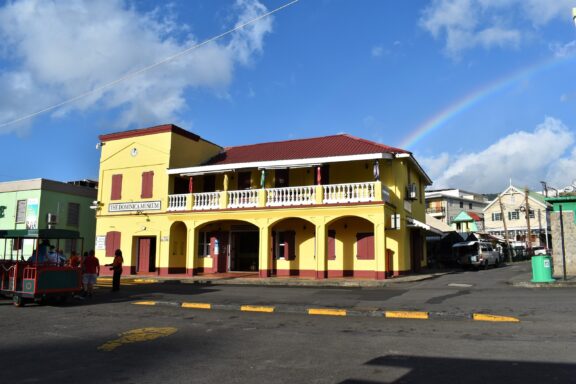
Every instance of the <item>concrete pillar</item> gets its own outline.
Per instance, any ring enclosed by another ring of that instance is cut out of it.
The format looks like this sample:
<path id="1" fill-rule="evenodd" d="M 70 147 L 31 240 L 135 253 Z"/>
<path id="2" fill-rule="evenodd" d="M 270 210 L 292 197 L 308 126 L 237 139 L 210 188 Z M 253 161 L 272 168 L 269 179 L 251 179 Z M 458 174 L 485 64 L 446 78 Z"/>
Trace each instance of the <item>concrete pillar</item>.
<path id="1" fill-rule="evenodd" d="M 316 247 L 315 251 L 316 261 L 316 279 L 322 279 L 326 278 L 327 274 L 327 232 L 326 225 L 323 223 L 319 224 L 316 224 Z"/>
<path id="2" fill-rule="evenodd" d="M 192 222 L 191 226 L 187 232 L 188 238 L 187 245 L 188 243 L 188 248 L 186 254 L 186 274 L 194 275 L 197 264 L 197 247 L 198 249 L 197 243 L 198 239 L 196 235 L 196 227 L 194 222 Z"/>
<path id="3" fill-rule="evenodd" d="M 378 219 L 383 221 L 374 225 L 374 252 L 375 256 L 376 268 L 375 278 L 380 280 L 386 278 L 386 248 L 385 229 L 384 216 L 380 216 Z"/>
<path id="4" fill-rule="evenodd" d="M 271 273 L 271 267 L 270 236 L 270 230 L 267 221 L 260 226 L 259 231 L 259 277 L 270 277 Z"/>

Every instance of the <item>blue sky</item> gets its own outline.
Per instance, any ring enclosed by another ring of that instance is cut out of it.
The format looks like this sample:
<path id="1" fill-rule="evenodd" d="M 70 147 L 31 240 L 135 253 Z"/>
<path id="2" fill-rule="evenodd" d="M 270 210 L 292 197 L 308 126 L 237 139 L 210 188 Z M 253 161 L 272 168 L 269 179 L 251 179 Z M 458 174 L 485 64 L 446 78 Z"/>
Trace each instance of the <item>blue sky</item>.
<path id="1" fill-rule="evenodd" d="M 197 48 L 186 55 L 104 89 L 100 87 L 211 38 L 257 16 L 286 4 L 288 0 L 105 1 L 0 1 L 0 181 L 43 177 L 63 181 L 98 177 L 99 151 L 94 148 L 100 134 L 170 123 L 174 123 L 222 146 L 226 146 L 346 133 L 412 151 L 434 181 L 433 188 L 454 187 L 480 192 L 499 192 L 510 183 L 539 189 L 541 179 L 558 188 L 571 184 L 576 177 L 576 32 L 571 13 L 574 0 L 301 0 L 263 20 Z M 24 120 L 19 119 L 63 102 L 67 104 Z M 73 102 L 68 101 L 87 92 L 93 92 Z"/>

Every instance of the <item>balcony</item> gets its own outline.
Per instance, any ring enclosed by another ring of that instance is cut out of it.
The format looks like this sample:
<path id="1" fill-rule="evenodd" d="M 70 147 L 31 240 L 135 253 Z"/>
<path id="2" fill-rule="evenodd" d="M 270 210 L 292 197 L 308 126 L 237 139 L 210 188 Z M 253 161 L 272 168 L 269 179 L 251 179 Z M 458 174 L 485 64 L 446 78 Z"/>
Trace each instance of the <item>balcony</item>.
<path id="1" fill-rule="evenodd" d="M 362 183 L 332 184 L 316 186 L 305 186 L 227 191 L 184 194 L 174 194 L 168 196 L 168 211 L 207 211 L 217 209 L 238 209 L 262 207 L 284 207 L 331 204 L 341 204 L 383 201 L 382 192 L 382 186 L 380 182 L 366 182 Z"/>
<path id="2" fill-rule="evenodd" d="M 431 208 L 426 208 L 426 213 L 431 215 L 434 216 L 441 216 L 445 214 L 445 207 L 429 207 Z"/>

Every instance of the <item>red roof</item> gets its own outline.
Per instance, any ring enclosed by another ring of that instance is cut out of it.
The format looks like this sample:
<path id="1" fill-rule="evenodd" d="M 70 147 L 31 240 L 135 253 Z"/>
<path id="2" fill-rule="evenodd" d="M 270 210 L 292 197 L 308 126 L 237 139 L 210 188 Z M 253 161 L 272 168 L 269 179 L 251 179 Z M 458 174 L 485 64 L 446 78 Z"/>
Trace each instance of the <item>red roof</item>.
<path id="1" fill-rule="evenodd" d="M 469 211 L 469 212 L 466 213 L 475 221 L 482 221 L 482 219 L 479 215 L 474 212 Z"/>
<path id="2" fill-rule="evenodd" d="M 264 143 L 241 146 L 228 147 L 220 154 L 208 161 L 205 165 L 226 164 L 231 164 L 251 162 L 286 160 L 316 158 L 367 154 L 384 153 L 410 153 L 407 151 L 345 134 L 338 135 Z"/>

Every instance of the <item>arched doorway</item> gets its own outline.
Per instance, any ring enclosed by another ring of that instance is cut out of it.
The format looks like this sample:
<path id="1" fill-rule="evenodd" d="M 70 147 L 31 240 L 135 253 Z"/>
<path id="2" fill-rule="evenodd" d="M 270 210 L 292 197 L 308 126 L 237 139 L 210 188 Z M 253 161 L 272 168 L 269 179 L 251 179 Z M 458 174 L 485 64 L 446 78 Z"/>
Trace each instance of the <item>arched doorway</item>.
<path id="1" fill-rule="evenodd" d="M 327 270 L 328 277 L 349 277 L 372 278 L 376 278 L 376 260 L 374 224 L 368 220 L 360 217 L 353 216 L 339 217 L 327 224 L 327 244 L 326 248 Z"/>
<path id="2" fill-rule="evenodd" d="M 203 272 L 215 273 L 236 272 L 257 272 L 259 267 L 259 231 L 258 227 L 250 223 L 242 221 L 237 221 L 228 220 L 224 221 L 217 221 L 206 224 L 198 229 L 198 256 L 203 266 Z"/>

